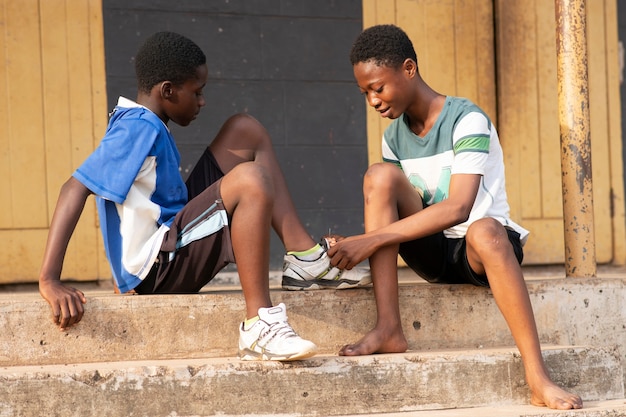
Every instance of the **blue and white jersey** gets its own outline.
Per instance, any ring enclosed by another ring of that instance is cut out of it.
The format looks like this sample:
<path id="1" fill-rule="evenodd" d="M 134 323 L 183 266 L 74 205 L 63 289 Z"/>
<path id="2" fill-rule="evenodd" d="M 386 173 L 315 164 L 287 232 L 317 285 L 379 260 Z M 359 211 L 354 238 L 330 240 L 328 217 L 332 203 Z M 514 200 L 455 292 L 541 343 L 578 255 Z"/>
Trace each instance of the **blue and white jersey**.
<path id="1" fill-rule="evenodd" d="M 443 231 L 446 236 L 452 238 L 464 237 L 469 226 L 473 221 L 490 216 L 520 233 L 522 244 L 526 241 L 529 232 L 509 219 L 509 208 L 505 186 L 503 155 L 496 129 L 483 111 L 469 100 L 455 97 L 446 97 L 444 106 L 434 125 L 423 138 L 412 132 L 404 115 L 393 121 L 383 134 L 382 151 L 383 160 L 398 165 L 428 206 L 448 199 L 451 176 L 455 174 L 481 174 L 481 183 L 473 206 L 467 221 Z"/>
<path id="2" fill-rule="evenodd" d="M 157 115 L 148 109 L 130 100 L 121 97 L 110 119 L 105 136 L 97 148 L 72 175 L 95 194 L 106 252 L 117 285 L 121 292 L 125 292 L 137 286 L 148 274 L 159 252 L 164 236 L 176 215 L 187 202 L 187 189 L 179 171 L 180 156 L 170 131 Z"/>

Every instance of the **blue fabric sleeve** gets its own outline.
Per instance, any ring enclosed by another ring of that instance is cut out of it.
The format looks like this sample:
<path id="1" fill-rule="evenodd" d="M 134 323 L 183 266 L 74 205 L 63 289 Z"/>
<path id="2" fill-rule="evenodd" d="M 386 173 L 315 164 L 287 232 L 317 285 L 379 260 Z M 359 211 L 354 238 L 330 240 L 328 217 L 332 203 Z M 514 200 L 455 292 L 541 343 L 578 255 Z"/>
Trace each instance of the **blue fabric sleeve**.
<path id="1" fill-rule="evenodd" d="M 149 155 L 159 133 L 158 129 L 150 122 L 144 119 L 130 117 L 120 118 L 111 124 L 100 144 L 96 149 L 72 175 L 97 195 L 122 205 L 126 198 L 127 194 L 147 156 Z"/>

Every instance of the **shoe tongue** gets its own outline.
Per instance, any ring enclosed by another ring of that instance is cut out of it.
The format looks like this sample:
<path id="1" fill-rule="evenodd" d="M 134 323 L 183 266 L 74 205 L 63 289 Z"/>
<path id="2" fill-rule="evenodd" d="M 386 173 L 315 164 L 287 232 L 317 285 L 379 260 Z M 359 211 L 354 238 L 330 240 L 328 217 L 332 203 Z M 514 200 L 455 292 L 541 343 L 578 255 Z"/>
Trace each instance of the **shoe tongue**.
<path id="1" fill-rule="evenodd" d="M 268 323 L 280 322 L 281 321 L 286 321 L 287 317 L 286 316 L 286 311 L 285 306 L 282 302 L 277 306 L 267 308 L 263 308 L 259 309 L 259 318 Z"/>

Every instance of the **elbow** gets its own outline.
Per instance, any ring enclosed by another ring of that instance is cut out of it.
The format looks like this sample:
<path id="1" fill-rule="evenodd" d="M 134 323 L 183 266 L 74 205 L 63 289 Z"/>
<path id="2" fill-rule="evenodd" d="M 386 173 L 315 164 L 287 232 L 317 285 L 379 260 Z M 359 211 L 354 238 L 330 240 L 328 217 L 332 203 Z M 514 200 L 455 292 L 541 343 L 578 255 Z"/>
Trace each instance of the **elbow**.
<path id="1" fill-rule="evenodd" d="M 457 206 L 450 217 L 452 219 L 453 219 L 455 225 L 463 223 L 469 220 L 470 215 L 472 207 L 460 206 L 458 208 Z"/>

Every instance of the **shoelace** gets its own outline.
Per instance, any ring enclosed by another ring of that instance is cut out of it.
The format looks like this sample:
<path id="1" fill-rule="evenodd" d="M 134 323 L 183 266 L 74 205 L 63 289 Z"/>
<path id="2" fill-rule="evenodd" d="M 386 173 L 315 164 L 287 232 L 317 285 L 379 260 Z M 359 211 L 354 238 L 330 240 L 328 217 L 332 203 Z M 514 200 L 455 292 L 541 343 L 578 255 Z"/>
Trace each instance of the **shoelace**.
<path id="1" fill-rule="evenodd" d="M 279 321 L 281 322 L 267 323 L 269 327 L 263 332 L 259 336 L 258 341 L 265 340 L 266 337 L 271 334 L 271 336 L 266 342 L 266 344 L 273 340 L 274 338 L 279 336 L 287 338 L 292 337 L 296 337 L 295 331 L 291 327 L 286 321 Z"/>

